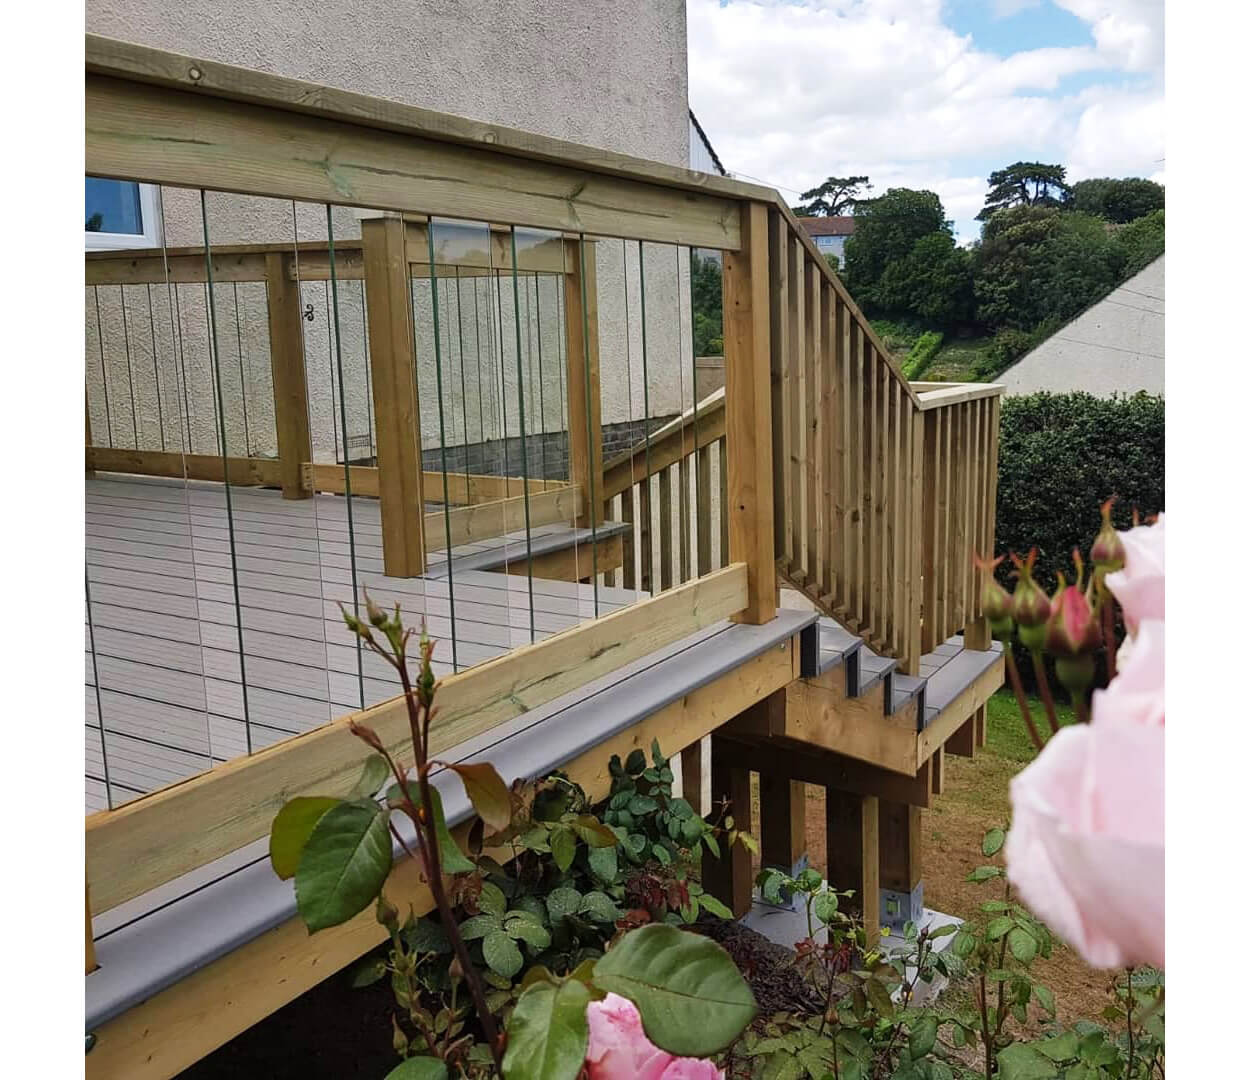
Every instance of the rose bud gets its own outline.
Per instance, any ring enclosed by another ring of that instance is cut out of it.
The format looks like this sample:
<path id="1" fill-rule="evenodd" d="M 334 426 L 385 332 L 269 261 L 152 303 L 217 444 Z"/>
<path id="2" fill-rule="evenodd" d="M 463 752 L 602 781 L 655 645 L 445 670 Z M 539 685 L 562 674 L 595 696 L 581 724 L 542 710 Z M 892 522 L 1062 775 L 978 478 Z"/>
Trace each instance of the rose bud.
<path id="1" fill-rule="evenodd" d="M 1094 655 L 1100 646 L 1102 638 L 1097 608 L 1091 601 L 1088 590 L 1083 593 L 1080 588 L 1084 565 L 1078 551 L 1074 550 L 1074 559 L 1077 569 L 1077 584 L 1066 586 L 1063 574 L 1059 575 L 1060 585 L 1054 601 L 1052 615 L 1046 626 L 1045 649 L 1056 657 L 1056 675 L 1063 686 L 1074 696 L 1083 696 L 1093 681 L 1095 673 Z"/>
<path id="2" fill-rule="evenodd" d="M 1102 525 L 1091 549 L 1091 560 L 1096 570 L 1106 573 L 1121 570 L 1125 563 L 1125 548 L 1118 532 L 1111 523 L 1111 508 L 1115 500 L 1114 496 L 1102 504 L 1101 510 L 1102 518 Z"/>
<path id="3" fill-rule="evenodd" d="M 1012 598 L 994 577 L 994 571 L 1006 556 L 1000 556 L 992 561 L 973 556 L 974 565 L 986 574 L 981 596 L 982 613 L 989 622 L 992 635 L 997 639 L 1005 641 L 1011 637 L 1014 629 L 1014 622 L 1012 616 Z"/>
<path id="4" fill-rule="evenodd" d="M 376 904 L 375 914 L 378 923 L 394 933 L 398 928 L 398 909 L 386 897 L 383 893 L 379 893 Z"/>
<path id="5" fill-rule="evenodd" d="M 385 628 L 387 621 L 386 613 L 373 601 L 366 590 L 364 594 L 368 619 L 374 627 L 381 629 Z"/>
<path id="6" fill-rule="evenodd" d="M 1040 651 L 1044 642 L 1046 624 L 1051 612 L 1051 603 L 1044 592 L 1033 579 L 1032 572 L 1037 556 L 1037 549 L 1033 548 L 1026 559 L 1022 560 L 1013 553 L 1011 557 L 1017 569 L 1018 579 L 1012 598 L 1012 610 L 1018 627 L 1021 642 L 1032 651 Z"/>

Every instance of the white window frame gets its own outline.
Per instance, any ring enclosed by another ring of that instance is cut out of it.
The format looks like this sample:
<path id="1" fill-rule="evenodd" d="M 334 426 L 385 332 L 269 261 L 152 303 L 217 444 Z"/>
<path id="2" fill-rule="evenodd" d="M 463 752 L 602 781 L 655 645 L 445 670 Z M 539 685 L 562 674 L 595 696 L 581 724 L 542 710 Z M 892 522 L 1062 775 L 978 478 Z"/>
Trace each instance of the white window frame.
<path id="1" fill-rule="evenodd" d="M 84 231 L 86 250 L 108 250 L 153 248 L 162 246 L 162 235 L 159 194 L 157 185 L 139 182 L 140 210 L 145 230 L 141 233 L 113 233 Z"/>

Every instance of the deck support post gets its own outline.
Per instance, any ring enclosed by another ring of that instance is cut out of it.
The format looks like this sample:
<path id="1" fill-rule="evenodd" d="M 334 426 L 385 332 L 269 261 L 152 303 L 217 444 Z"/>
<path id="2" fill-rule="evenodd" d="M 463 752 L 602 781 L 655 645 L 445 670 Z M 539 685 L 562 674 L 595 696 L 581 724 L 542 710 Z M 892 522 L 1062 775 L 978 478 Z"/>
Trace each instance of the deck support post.
<path id="1" fill-rule="evenodd" d="M 704 888 L 732 910 L 735 917 L 742 917 L 751 909 L 753 878 L 750 852 L 741 844 L 729 845 L 722 843 L 720 857 L 716 858 L 704 851 L 702 867 L 702 883 Z M 729 801 L 729 815 L 733 817 L 736 829 L 751 832 L 750 771 L 734 764 L 722 738 L 713 733 L 711 737 L 711 812 L 718 815 L 720 806 L 725 800 Z"/>
<path id="2" fill-rule="evenodd" d="M 859 794 L 829 787 L 825 789 L 826 810 L 825 818 L 826 876 L 829 887 L 838 890 L 854 890 L 849 905 L 850 910 L 861 915 L 869 947 L 875 944 L 880 932 L 879 801 L 877 796 Z"/>
<path id="3" fill-rule="evenodd" d="M 569 480 L 585 493 L 584 508 L 576 523 L 583 527 L 603 522 L 603 479 L 601 401 L 596 257 L 596 243 L 582 239 L 566 241 L 564 296 L 569 434 Z"/>
<path id="4" fill-rule="evenodd" d="M 741 250 L 724 253 L 723 287 L 728 505 L 722 511 L 728 518 L 729 560 L 748 564 L 748 607 L 734 619 L 749 624 L 765 623 L 776 617 L 777 601 L 774 529 L 773 461 L 768 210 L 763 203 L 747 203 L 741 210 Z"/>
<path id="5" fill-rule="evenodd" d="M 703 784 L 702 739 L 681 750 L 680 760 L 683 797 L 700 818 L 710 812 L 710 807 L 704 805 L 702 796 Z"/>
<path id="6" fill-rule="evenodd" d="M 760 773 L 760 823 L 761 865 L 767 867 L 777 867 L 793 877 L 807 865 L 805 818 L 806 789 L 804 783 L 770 773 Z"/>
<path id="7" fill-rule="evenodd" d="M 291 273 L 292 256 L 279 252 L 265 254 L 265 277 L 276 436 L 283 499 L 300 499 L 310 497 L 313 493 L 305 487 L 302 474 L 304 463 L 312 461 L 311 431 L 308 409 L 303 334 L 303 320 L 301 316 L 299 285 Z"/>
<path id="8" fill-rule="evenodd" d="M 909 921 L 919 924 L 922 920 L 924 903 L 921 854 L 921 809 L 916 806 L 882 799 L 879 810 L 880 846 L 880 923 L 898 931 Z"/>
<path id="9" fill-rule="evenodd" d="M 404 221 L 393 216 L 361 221 L 369 347 L 372 361 L 372 391 L 377 430 L 378 490 L 381 516 L 384 574 L 394 577 L 416 577 L 425 572 L 423 470 L 414 341 L 412 337 L 410 295 Z"/>
<path id="10" fill-rule="evenodd" d="M 977 746 L 977 725 L 975 712 L 952 734 L 945 744 L 945 750 L 953 755 L 970 758 L 974 757 Z"/>

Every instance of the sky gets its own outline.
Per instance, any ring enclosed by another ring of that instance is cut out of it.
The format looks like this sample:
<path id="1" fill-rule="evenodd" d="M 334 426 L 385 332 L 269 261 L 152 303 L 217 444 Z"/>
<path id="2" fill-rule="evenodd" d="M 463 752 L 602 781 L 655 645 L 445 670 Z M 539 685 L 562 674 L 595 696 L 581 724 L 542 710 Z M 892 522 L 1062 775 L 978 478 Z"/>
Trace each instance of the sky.
<path id="1" fill-rule="evenodd" d="M 1070 181 L 1097 176 L 1143 176 L 1164 182 L 1164 16 L 1160 0 L 687 0 L 690 104 L 729 173 L 773 185 L 791 201 L 829 176 L 869 175 L 876 195 L 895 185 L 937 191 L 962 244 L 977 238 L 988 173 L 1019 160 L 1064 164 Z"/>

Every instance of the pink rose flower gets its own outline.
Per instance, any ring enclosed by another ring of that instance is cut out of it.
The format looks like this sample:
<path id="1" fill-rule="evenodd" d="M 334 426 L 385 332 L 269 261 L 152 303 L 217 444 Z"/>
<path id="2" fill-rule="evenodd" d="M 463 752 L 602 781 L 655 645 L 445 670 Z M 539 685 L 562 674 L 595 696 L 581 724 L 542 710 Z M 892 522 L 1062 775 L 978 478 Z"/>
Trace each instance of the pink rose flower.
<path id="1" fill-rule="evenodd" d="M 1028 907 L 1095 967 L 1109 968 L 1146 963 L 1164 966 L 1164 623 L 1146 618 L 1139 622 L 1133 652 L 1108 689 L 1093 694 L 1092 723 L 1061 729 L 1034 762 L 1011 781 L 1013 819 L 1005 850 L 1008 878 Z"/>
<path id="2" fill-rule="evenodd" d="M 1135 634 L 1139 623 L 1145 619 L 1163 620 L 1165 616 L 1165 548 L 1164 515 L 1160 513 L 1155 524 L 1138 526 L 1120 534 L 1125 550 L 1125 565 L 1123 569 L 1107 575 L 1106 583 L 1122 607 L 1126 624 L 1131 634 Z"/>
<path id="3" fill-rule="evenodd" d="M 627 999 L 610 992 L 603 1000 L 588 1005 L 589 1042 L 585 1063 L 590 1080 L 723 1080 L 723 1073 L 710 1061 L 692 1058 L 678 1058 L 656 1047 L 646 1036 L 637 1008 Z"/>

